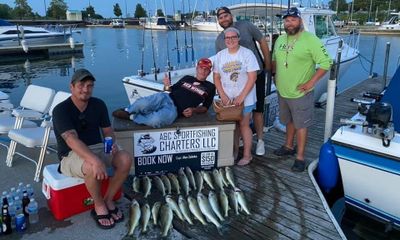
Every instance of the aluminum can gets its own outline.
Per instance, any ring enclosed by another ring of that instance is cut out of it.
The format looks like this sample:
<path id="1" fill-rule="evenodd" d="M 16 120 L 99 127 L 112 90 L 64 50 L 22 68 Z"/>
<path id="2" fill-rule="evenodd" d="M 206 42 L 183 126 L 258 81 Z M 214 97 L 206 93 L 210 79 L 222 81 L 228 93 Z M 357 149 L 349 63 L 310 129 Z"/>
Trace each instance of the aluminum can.
<path id="1" fill-rule="evenodd" d="M 26 219 L 24 215 L 25 214 L 18 214 L 15 218 L 16 227 L 16 231 L 18 232 L 22 232 L 26 230 Z"/>
<path id="2" fill-rule="evenodd" d="M 113 141 L 112 137 L 105 137 L 104 142 L 104 152 L 108 154 L 111 153 L 113 142 Z"/>

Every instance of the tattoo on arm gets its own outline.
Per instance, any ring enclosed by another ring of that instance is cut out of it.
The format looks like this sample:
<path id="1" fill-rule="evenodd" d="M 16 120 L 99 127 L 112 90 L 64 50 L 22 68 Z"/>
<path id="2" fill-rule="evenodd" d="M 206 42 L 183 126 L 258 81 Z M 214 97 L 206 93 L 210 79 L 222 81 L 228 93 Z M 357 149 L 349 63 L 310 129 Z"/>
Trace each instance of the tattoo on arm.
<path id="1" fill-rule="evenodd" d="M 72 129 L 73 130 L 68 130 L 61 134 L 61 136 L 64 140 L 66 143 L 68 139 L 69 138 L 73 136 L 77 137 L 78 136 L 76 130 Z"/>

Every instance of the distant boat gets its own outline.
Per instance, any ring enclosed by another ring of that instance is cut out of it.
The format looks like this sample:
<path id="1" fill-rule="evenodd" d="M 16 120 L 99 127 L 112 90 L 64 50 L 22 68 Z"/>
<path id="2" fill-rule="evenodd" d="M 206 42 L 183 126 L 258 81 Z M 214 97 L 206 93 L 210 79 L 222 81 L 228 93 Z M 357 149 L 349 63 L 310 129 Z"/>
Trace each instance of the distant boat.
<path id="1" fill-rule="evenodd" d="M 391 13 L 392 17 L 387 21 L 383 23 L 382 24 L 378 29 L 383 30 L 400 30 L 400 12 L 396 12 L 398 13 Z"/>
<path id="2" fill-rule="evenodd" d="M 73 32 L 74 28 L 70 31 L 69 29 L 64 29 L 63 25 L 51 25 L 43 27 L 21 26 L 14 25 L 4 20 L 0 20 L 0 47 L 6 47 L 19 46 L 21 40 L 25 40 L 27 45 L 37 45 L 50 44 L 63 43 L 67 42 L 69 38 Z"/>
<path id="3" fill-rule="evenodd" d="M 177 27 L 176 26 L 168 22 L 167 18 L 163 16 L 154 16 L 146 19 L 147 20 L 143 23 L 145 29 L 160 30 L 173 30 Z"/>
<path id="4" fill-rule="evenodd" d="M 217 20 L 216 16 L 208 16 L 207 18 L 203 18 L 201 21 L 197 20 L 196 23 L 192 24 L 193 28 L 194 28 L 199 31 L 203 31 L 218 32 L 222 32 L 223 30 L 223 29 L 219 24 Z"/>
<path id="5" fill-rule="evenodd" d="M 124 28 L 125 26 L 125 21 L 122 19 L 112 19 L 111 23 L 109 24 L 114 28 Z"/>

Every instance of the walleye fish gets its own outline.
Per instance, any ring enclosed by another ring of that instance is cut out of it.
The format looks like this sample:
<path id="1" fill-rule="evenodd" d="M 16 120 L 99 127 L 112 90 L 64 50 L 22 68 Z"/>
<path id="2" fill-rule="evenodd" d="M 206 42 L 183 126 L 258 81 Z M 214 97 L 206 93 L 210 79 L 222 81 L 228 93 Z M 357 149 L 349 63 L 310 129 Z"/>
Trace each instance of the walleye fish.
<path id="1" fill-rule="evenodd" d="M 234 190 L 230 190 L 228 193 L 229 201 L 231 207 L 234 211 L 236 215 L 239 215 L 238 206 L 238 200 L 236 194 Z"/>
<path id="2" fill-rule="evenodd" d="M 208 185 L 212 190 L 215 190 L 214 186 L 212 182 L 212 179 L 209 173 L 210 172 L 205 171 L 201 171 L 203 178 Z"/>
<path id="3" fill-rule="evenodd" d="M 162 237 L 166 237 L 168 234 L 170 227 L 171 229 L 173 217 L 173 213 L 171 209 L 168 204 L 163 204 L 160 210 L 160 217 L 161 231 L 161 235 Z"/>
<path id="4" fill-rule="evenodd" d="M 180 220 L 184 221 L 183 215 L 182 214 L 177 203 L 176 202 L 172 197 L 173 196 L 167 195 L 165 198 L 165 199 L 167 203 L 175 214 L 177 215 Z"/>
<path id="5" fill-rule="evenodd" d="M 143 180 L 143 186 L 144 194 L 144 198 L 148 198 L 146 197 L 149 196 L 151 192 L 151 179 L 149 177 L 145 176 L 142 180 Z"/>
<path id="6" fill-rule="evenodd" d="M 161 178 L 158 176 L 154 176 L 153 179 L 158 190 L 161 192 L 162 196 L 165 196 L 166 195 L 165 191 L 165 187 L 163 182 Z"/>
<path id="7" fill-rule="evenodd" d="M 243 192 L 238 188 L 236 188 L 235 191 L 236 197 L 241 208 L 247 215 L 251 215 L 248 205 Z"/>
<path id="8" fill-rule="evenodd" d="M 225 216 L 223 217 L 228 217 L 229 203 L 228 197 L 227 196 L 225 192 L 226 191 L 220 191 L 218 197 L 219 197 L 219 201 L 223 215 Z"/>
<path id="9" fill-rule="evenodd" d="M 197 195 L 197 199 L 201 212 L 205 215 L 207 219 L 213 223 L 218 229 L 221 228 L 221 224 L 219 222 L 217 218 L 214 214 L 212 209 L 207 198 L 202 193 L 198 193 Z"/>
<path id="10" fill-rule="evenodd" d="M 209 204 L 210 204 L 212 209 L 215 214 L 219 219 L 220 221 L 224 221 L 225 220 L 223 216 L 222 217 L 221 209 L 218 202 L 218 198 L 214 191 L 210 191 L 208 196 Z"/>
<path id="11" fill-rule="evenodd" d="M 195 191 L 197 190 L 195 181 L 193 173 L 189 167 L 186 167 L 185 170 L 186 175 L 190 184 L 192 189 Z"/>
<path id="12" fill-rule="evenodd" d="M 229 183 L 227 179 L 226 180 L 226 176 L 225 169 L 224 168 L 220 168 L 219 171 L 222 181 L 225 187 L 228 187 L 229 185 Z"/>
<path id="13" fill-rule="evenodd" d="M 196 171 L 195 173 L 196 187 L 198 192 L 202 192 L 201 191 L 203 188 L 203 183 L 204 181 L 202 175 L 200 171 Z"/>
<path id="14" fill-rule="evenodd" d="M 158 223 L 158 216 L 161 205 L 161 202 L 158 201 L 154 203 L 152 208 L 151 211 L 153 222 L 154 225 L 156 226 Z"/>
<path id="15" fill-rule="evenodd" d="M 170 173 L 167 174 L 170 181 L 171 181 L 171 185 L 175 192 L 179 195 L 180 193 L 180 187 L 179 182 L 177 178 L 174 174 Z"/>
<path id="16" fill-rule="evenodd" d="M 128 235 L 131 236 L 132 236 L 136 228 L 139 224 L 139 220 L 141 216 L 141 212 L 139 203 L 134 199 L 133 199 L 131 204 L 130 211 L 129 226 Z"/>
<path id="17" fill-rule="evenodd" d="M 141 211 L 141 217 L 142 233 L 146 233 L 147 231 L 148 222 L 149 222 L 151 214 L 150 212 L 150 208 L 149 204 L 146 203 L 146 204 L 142 206 Z"/>
<path id="18" fill-rule="evenodd" d="M 178 201 L 178 205 L 183 216 L 187 222 L 191 225 L 193 225 L 193 223 L 190 212 L 188 204 L 185 198 L 181 195 L 179 195 Z"/>
<path id="19" fill-rule="evenodd" d="M 168 177 L 164 175 L 162 175 L 161 178 L 162 180 L 167 194 L 171 194 L 171 183 Z"/>
<path id="20" fill-rule="evenodd" d="M 139 193 L 140 191 L 140 178 L 139 178 L 135 176 L 133 179 L 132 186 L 133 190 L 135 193 Z"/>
<path id="21" fill-rule="evenodd" d="M 222 191 L 223 189 L 223 183 L 222 178 L 218 170 L 216 169 L 215 168 L 212 172 L 213 177 L 214 181 L 215 184 L 218 190 Z"/>
<path id="22" fill-rule="evenodd" d="M 185 173 L 184 174 L 184 169 L 183 167 L 179 169 L 178 173 L 178 177 L 183 190 L 185 194 L 186 197 L 189 193 L 191 189 L 190 188 L 188 179 Z"/>
<path id="23" fill-rule="evenodd" d="M 191 196 L 188 196 L 188 200 L 189 208 L 190 212 L 204 225 L 208 225 L 207 224 L 203 215 L 200 209 L 196 200 L 196 199 Z"/>
<path id="24" fill-rule="evenodd" d="M 231 186 L 234 188 L 232 189 L 236 188 L 234 180 L 233 170 L 229 167 L 225 167 L 225 170 L 226 178 Z"/>

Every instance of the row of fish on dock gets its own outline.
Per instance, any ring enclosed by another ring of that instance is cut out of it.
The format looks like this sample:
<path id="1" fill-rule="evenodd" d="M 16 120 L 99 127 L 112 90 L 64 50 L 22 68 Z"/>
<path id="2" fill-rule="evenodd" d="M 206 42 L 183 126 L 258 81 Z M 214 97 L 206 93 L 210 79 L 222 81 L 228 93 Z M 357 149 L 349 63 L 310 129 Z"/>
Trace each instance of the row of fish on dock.
<path id="1" fill-rule="evenodd" d="M 247 215 L 251 215 L 243 192 L 236 185 L 234 179 L 233 170 L 229 167 L 214 169 L 211 171 L 197 171 L 193 174 L 192 170 L 188 167 L 179 169 L 177 176 L 173 173 L 169 173 L 165 175 L 149 177 L 147 176 L 133 178 L 132 187 L 135 193 L 135 197 L 132 201 L 130 208 L 130 218 L 128 224 L 128 236 L 133 236 L 135 231 L 141 224 L 141 234 L 147 233 L 149 224 L 151 217 L 154 226 L 160 226 L 161 230 L 161 236 L 165 238 L 172 227 L 172 222 L 175 214 L 182 222 L 194 225 L 192 215 L 203 225 L 207 225 L 207 221 L 215 225 L 219 231 L 222 226 L 221 224 L 228 216 L 229 209 L 233 209 L 235 214 L 239 216 L 239 210 L 243 212 Z M 152 182 L 153 182 L 159 192 L 151 194 Z M 151 198 L 156 199 L 152 206 L 148 203 Z M 139 204 L 140 198 L 143 203 Z M 225 191 L 227 188 L 228 194 Z"/>

